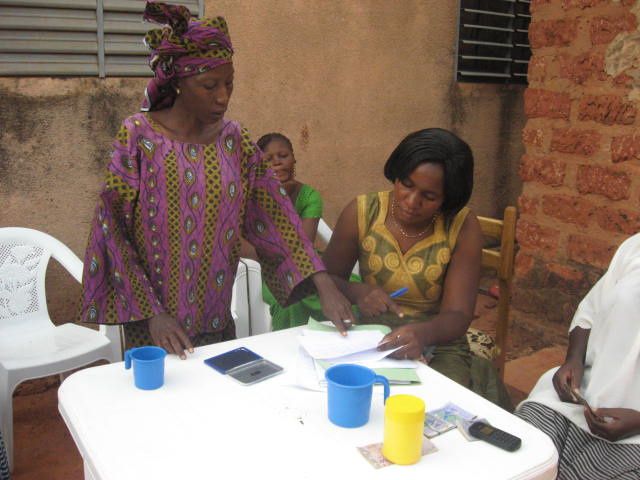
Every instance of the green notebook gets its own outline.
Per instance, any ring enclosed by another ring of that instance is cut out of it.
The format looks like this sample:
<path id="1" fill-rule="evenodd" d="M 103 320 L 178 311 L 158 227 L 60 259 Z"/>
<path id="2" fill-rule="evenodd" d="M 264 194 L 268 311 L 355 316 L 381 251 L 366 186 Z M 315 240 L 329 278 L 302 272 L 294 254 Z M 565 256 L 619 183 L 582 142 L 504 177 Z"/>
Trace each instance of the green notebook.
<path id="1" fill-rule="evenodd" d="M 389 381 L 390 384 L 420 384 L 421 382 L 416 370 L 418 370 L 413 368 L 378 368 L 373 370 L 379 375 L 385 376 Z M 334 326 L 321 323 L 309 317 L 307 327 L 312 330 L 323 331 L 338 331 Z M 388 326 L 382 325 L 366 324 L 368 325 L 355 325 L 350 328 L 353 330 L 375 330 L 385 334 L 389 333 L 391 330 Z M 324 360 L 315 360 L 325 370 L 334 364 Z"/>

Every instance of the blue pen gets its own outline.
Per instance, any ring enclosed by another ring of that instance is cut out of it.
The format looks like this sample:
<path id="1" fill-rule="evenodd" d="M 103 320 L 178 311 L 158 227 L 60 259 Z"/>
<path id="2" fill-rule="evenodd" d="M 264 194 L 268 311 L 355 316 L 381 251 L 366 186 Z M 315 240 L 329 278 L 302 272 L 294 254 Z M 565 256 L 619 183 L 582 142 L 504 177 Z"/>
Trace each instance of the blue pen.
<path id="1" fill-rule="evenodd" d="M 389 295 L 391 299 L 392 298 L 396 298 L 401 296 L 408 292 L 408 288 L 407 287 L 403 287 L 393 292 Z"/>

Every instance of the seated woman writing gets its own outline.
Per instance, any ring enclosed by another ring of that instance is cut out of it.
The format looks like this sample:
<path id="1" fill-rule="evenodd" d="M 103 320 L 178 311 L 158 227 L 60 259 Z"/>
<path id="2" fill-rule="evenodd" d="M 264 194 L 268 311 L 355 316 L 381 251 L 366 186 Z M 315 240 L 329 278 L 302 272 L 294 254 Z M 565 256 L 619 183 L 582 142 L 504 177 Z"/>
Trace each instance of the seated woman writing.
<path id="1" fill-rule="evenodd" d="M 558 479 L 640 479 L 640 323 L 637 318 L 640 307 L 640 233 L 623 242 L 614 256 L 608 270 L 581 302 L 570 325 L 569 345 L 565 362 L 561 367 L 550 370 L 541 377 L 527 400 L 520 405 L 516 414 L 534 425 L 551 437 L 559 453 Z M 585 399 L 590 408 L 577 402 L 581 398 Z"/>
<path id="2" fill-rule="evenodd" d="M 391 357 L 419 359 L 428 347 L 435 346 L 430 366 L 452 379 L 506 408 L 510 408 L 509 398 L 488 361 L 471 355 L 465 335 L 473 316 L 480 274 L 483 239 L 478 219 L 466 207 L 473 188 L 473 155 L 468 145 L 452 133 L 442 129 L 433 128 L 418 131 L 407 136 L 394 150 L 384 166 L 385 177 L 394 184 L 392 190 L 357 196 L 342 212 L 323 258 L 325 265 L 349 300 L 358 306 L 362 316 L 360 323 L 382 323 L 394 328 L 381 342 L 381 349 L 401 348 L 393 353 Z M 359 261 L 363 284 L 345 282 L 356 261 Z M 389 294 L 401 288 L 407 288 L 406 294 L 394 299 Z"/>

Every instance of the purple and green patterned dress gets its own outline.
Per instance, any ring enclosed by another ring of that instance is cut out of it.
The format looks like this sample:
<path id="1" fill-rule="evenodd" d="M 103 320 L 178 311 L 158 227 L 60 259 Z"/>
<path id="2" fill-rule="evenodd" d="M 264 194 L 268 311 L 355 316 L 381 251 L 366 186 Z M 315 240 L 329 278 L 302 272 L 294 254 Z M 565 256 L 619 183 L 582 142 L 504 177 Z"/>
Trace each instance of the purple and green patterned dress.
<path id="1" fill-rule="evenodd" d="M 285 304 L 295 300 L 294 288 L 313 273 L 325 269 L 303 232 L 300 220 L 285 191 L 262 160 L 261 153 L 238 123 L 225 120 L 217 142 L 207 145 L 186 143 L 166 138 L 148 114 L 138 113 L 126 119 L 117 134 L 104 188 L 101 194 L 89 238 L 84 264 L 81 321 L 103 324 L 124 324 L 127 347 L 151 343 L 146 321 L 142 321 L 162 312 L 172 315 L 196 344 L 204 344 L 235 337 L 235 330 L 229 308 L 238 258 L 241 235 L 251 242 L 258 252 L 266 281 L 279 302 Z"/>

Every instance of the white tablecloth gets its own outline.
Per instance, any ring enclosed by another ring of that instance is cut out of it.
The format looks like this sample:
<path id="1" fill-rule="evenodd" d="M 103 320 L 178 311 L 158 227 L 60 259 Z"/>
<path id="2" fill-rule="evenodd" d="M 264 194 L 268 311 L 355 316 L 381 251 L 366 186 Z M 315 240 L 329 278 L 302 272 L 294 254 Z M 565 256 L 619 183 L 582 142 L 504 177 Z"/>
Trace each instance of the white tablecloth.
<path id="1" fill-rule="evenodd" d="M 458 431 L 453 430 L 433 439 L 438 451 L 423 457 L 419 463 L 411 466 L 390 466 L 376 470 L 361 456 L 356 447 L 383 441 L 383 407 L 381 387 L 375 386 L 370 422 L 362 428 L 346 429 L 332 425 L 327 418 L 326 393 L 305 390 L 296 386 L 297 328 L 199 348 L 183 362 L 172 355 L 166 358 L 165 386 L 152 392 L 134 388 L 131 370 L 126 371 L 122 363 L 101 366 L 79 371 L 65 380 L 59 390 L 59 409 L 74 438 L 85 463 L 85 475 L 96 480 L 191 479 L 218 478 L 222 475 L 232 475 L 238 479 L 257 479 L 268 475 L 280 479 L 318 479 L 327 480 L 372 478 L 403 479 L 555 479 L 557 453 L 549 438 L 533 427 L 425 366 L 418 368 L 422 385 L 391 387 L 391 394 L 410 393 L 424 399 L 429 411 L 450 401 L 488 420 L 494 425 L 522 438 L 522 447 L 515 453 L 506 452 L 483 442 L 467 442 Z M 244 386 L 206 366 L 202 360 L 238 346 L 246 346 L 286 369 L 283 374 L 251 386 Z"/>

